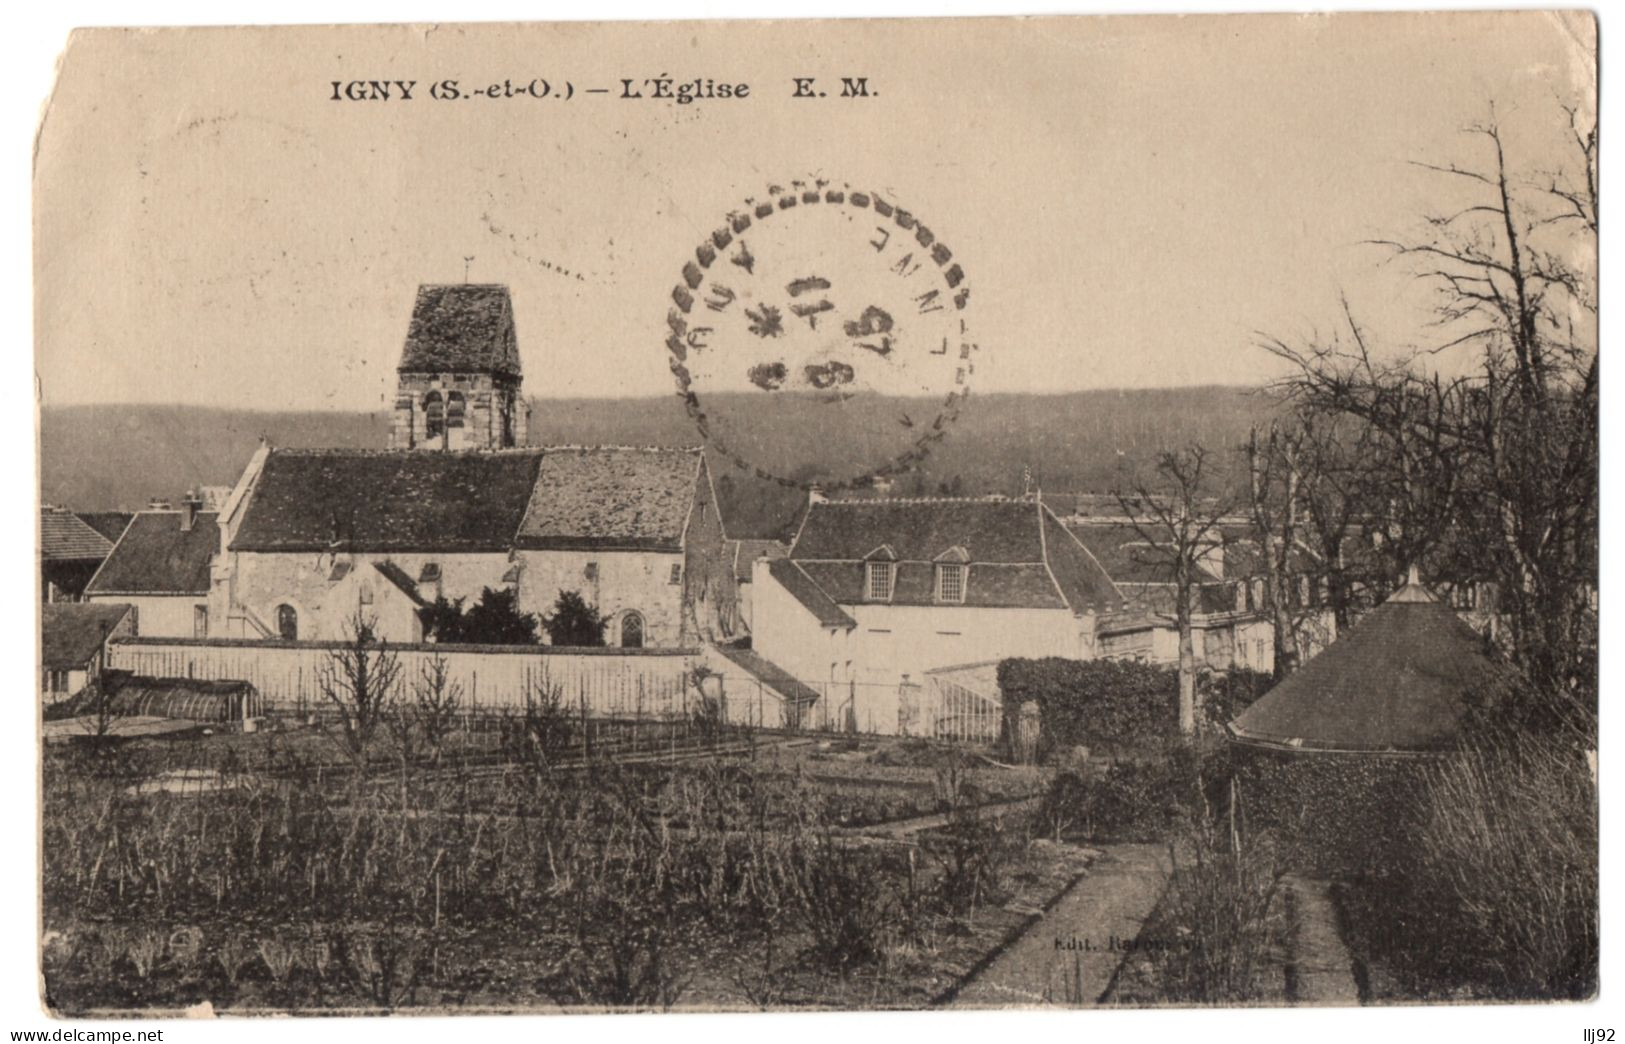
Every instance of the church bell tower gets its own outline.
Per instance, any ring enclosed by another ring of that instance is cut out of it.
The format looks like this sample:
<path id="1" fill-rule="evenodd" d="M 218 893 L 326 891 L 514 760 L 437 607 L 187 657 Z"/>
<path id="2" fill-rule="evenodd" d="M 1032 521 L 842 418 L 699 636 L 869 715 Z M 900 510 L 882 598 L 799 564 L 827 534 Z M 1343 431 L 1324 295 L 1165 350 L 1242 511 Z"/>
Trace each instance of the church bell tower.
<path id="1" fill-rule="evenodd" d="M 520 393 L 522 378 L 510 295 L 507 286 L 494 284 L 420 285 L 398 370 L 398 387 L 389 447 L 398 450 L 492 450 L 524 446 L 527 439 L 529 410 Z"/>

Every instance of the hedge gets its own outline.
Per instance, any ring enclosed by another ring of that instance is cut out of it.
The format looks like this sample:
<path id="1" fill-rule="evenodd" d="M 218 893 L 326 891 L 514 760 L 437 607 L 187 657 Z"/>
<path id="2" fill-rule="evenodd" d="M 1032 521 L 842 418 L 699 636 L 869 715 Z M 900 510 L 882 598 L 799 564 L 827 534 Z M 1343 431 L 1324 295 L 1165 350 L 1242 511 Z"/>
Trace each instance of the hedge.
<path id="1" fill-rule="evenodd" d="M 1008 709 L 1033 701 L 1039 706 L 1042 747 L 1049 750 L 1078 746 L 1108 751 L 1157 747 L 1178 735 L 1178 672 L 1175 666 L 1116 659 L 1082 660 L 1051 657 L 1036 659 L 1005 659 L 998 667 L 998 683 Z M 1219 728 L 1269 688 L 1270 676 L 1242 669 L 1208 673 L 1198 678 L 1198 697 L 1206 727 Z"/>

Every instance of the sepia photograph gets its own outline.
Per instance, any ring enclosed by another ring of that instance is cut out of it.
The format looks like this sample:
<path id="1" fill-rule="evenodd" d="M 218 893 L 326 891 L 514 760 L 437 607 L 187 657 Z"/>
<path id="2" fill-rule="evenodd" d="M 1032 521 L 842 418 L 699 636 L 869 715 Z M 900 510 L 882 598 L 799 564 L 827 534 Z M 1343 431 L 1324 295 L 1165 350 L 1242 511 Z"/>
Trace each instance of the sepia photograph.
<path id="1" fill-rule="evenodd" d="M 36 951 L 37 1005 L 60 1026 L 98 1018 L 1506 1006 L 1569 1009 L 1575 1041 L 1600 991 L 1598 17 L 1591 11 L 374 24 L 75 29 L 63 42 L 32 148 L 35 686 L 37 905 L 14 922 Z"/>

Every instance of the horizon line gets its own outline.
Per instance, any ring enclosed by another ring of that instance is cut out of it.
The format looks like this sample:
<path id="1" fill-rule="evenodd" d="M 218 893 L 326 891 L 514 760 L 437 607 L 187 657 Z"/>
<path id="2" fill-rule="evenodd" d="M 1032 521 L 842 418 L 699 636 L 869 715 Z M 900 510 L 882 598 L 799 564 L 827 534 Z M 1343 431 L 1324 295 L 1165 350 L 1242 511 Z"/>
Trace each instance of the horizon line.
<path id="1" fill-rule="evenodd" d="M 101 408 L 158 408 L 212 410 L 224 412 L 275 414 L 279 413 L 384 414 L 393 412 L 393 406 L 379 406 L 374 408 L 305 406 L 270 408 L 252 405 L 223 405 L 202 403 L 117 400 L 49 403 L 36 400 L 38 411 Z M 990 390 L 970 392 L 967 398 L 971 401 L 1000 397 L 1057 398 L 1070 395 L 1105 394 L 1127 395 L 1185 391 L 1216 390 L 1252 392 L 1268 392 L 1269 382 L 1255 384 L 1215 382 L 1190 384 L 1145 386 L 1120 386 L 1055 390 Z M 553 396 L 540 394 L 526 396 L 528 400 L 564 403 L 575 402 L 657 401 L 683 398 L 676 391 L 658 394 L 621 394 Z M 740 389 L 711 392 L 712 397 L 758 395 L 762 393 Z M 936 401 L 939 395 L 887 395 L 886 399 L 923 400 Z M 790 390 L 787 395 L 818 395 L 815 391 Z"/>

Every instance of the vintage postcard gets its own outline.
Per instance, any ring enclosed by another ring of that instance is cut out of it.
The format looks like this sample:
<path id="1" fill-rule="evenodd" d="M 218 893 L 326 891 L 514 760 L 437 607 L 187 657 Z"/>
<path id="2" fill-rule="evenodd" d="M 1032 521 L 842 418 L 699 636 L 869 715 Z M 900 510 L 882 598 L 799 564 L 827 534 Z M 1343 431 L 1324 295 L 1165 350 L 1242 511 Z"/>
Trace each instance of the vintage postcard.
<path id="1" fill-rule="evenodd" d="M 39 476 L 40 989 L 54 1016 L 1360 1005 L 1588 1000 L 1599 992 L 1597 757 L 1598 544 L 1597 21 L 1588 12 L 82 29 L 67 42 L 33 155 Z"/>

